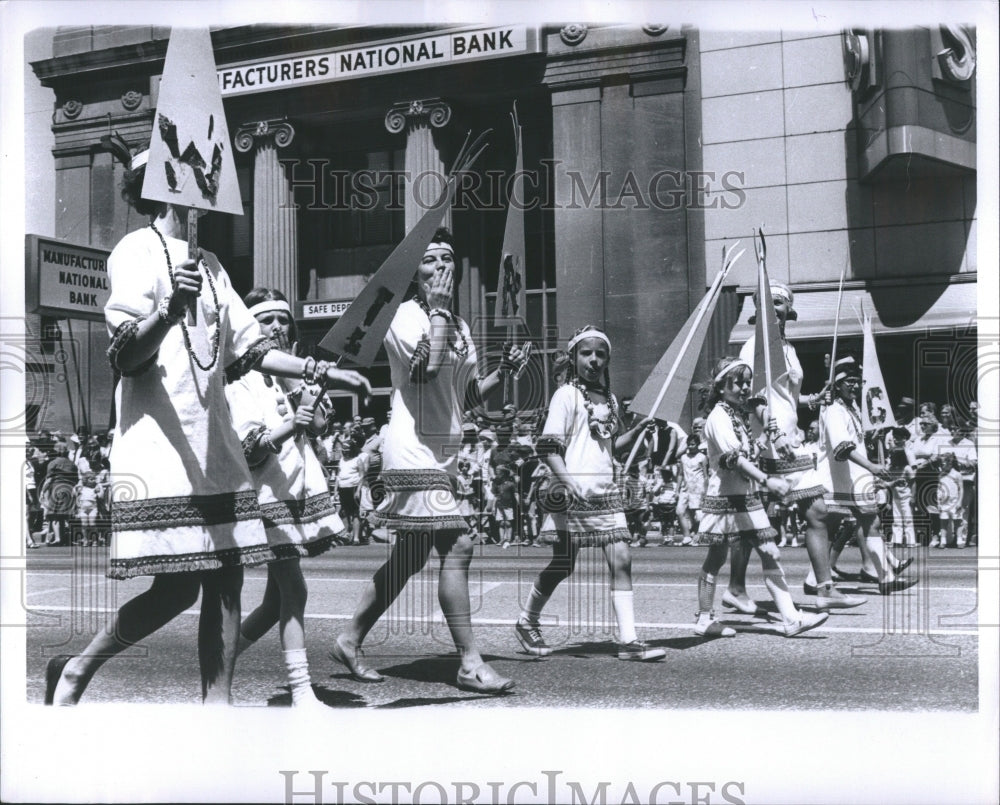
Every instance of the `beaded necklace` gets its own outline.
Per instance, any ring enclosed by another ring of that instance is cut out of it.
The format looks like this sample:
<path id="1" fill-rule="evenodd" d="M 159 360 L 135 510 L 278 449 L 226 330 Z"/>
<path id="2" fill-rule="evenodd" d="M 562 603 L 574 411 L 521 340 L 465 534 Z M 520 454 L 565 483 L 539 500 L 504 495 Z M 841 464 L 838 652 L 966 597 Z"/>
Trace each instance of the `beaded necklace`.
<path id="1" fill-rule="evenodd" d="M 210 361 L 207 366 L 201 363 L 193 349 L 186 321 L 186 317 L 180 321 L 186 350 L 190 357 L 200 369 L 206 372 L 210 371 L 216 364 L 219 356 L 221 323 L 221 308 L 211 272 L 206 269 L 205 273 L 212 294 L 216 317 L 216 326 L 212 341 L 212 352 Z M 172 263 L 167 245 L 164 236 L 156 227 L 152 221 L 149 226 L 157 235 L 163 248 L 172 288 L 174 283 L 174 276 Z"/>
<path id="2" fill-rule="evenodd" d="M 607 439 L 613 437 L 619 430 L 619 415 L 617 402 L 608 389 L 601 388 L 601 392 L 605 394 L 609 411 L 608 415 L 603 419 L 596 416 L 594 403 L 591 399 L 587 388 L 579 379 L 574 377 L 568 382 L 581 393 L 588 418 L 588 423 L 592 436 L 596 439 Z"/>
<path id="3" fill-rule="evenodd" d="M 730 419 L 737 437 L 739 438 L 742 446 L 740 452 L 743 453 L 752 460 L 755 458 L 755 442 L 751 437 L 748 419 L 748 413 L 744 412 L 737 412 L 731 405 L 721 400 L 718 404 L 726 412 Z"/>
<path id="4" fill-rule="evenodd" d="M 838 397 L 837 402 L 843 406 L 848 413 L 852 423 L 855 428 L 855 436 L 860 437 L 864 432 L 863 424 L 861 418 L 860 413 L 853 404 L 848 404 Z"/>
<path id="5" fill-rule="evenodd" d="M 458 321 L 458 317 L 448 311 L 443 311 L 448 313 L 448 322 L 454 325 L 459 337 L 461 341 L 460 345 L 457 345 L 449 339 L 449 347 L 460 359 L 465 357 L 469 354 L 470 345 Z M 429 319 L 431 310 L 426 301 L 418 296 L 413 297 Z"/>

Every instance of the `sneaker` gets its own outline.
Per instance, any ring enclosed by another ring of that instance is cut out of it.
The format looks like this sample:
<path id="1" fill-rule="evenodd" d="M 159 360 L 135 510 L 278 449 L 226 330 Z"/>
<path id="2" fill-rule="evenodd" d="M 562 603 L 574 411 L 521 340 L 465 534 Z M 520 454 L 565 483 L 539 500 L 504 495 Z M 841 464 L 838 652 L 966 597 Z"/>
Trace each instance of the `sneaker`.
<path id="1" fill-rule="evenodd" d="M 528 623 L 522 623 L 520 620 L 515 623 L 515 634 L 523 649 L 529 654 L 540 657 L 550 655 L 554 650 L 546 644 L 542 636 L 539 626 Z"/>
<path id="2" fill-rule="evenodd" d="M 646 643 L 639 640 L 635 640 L 625 644 L 619 644 L 617 656 L 619 660 L 644 661 L 653 661 L 665 658 L 666 653 L 664 649 L 651 647 Z"/>
<path id="3" fill-rule="evenodd" d="M 680 544 L 682 546 L 689 546 L 693 544 L 693 540 L 689 537 L 684 539 L 683 539 Z"/>

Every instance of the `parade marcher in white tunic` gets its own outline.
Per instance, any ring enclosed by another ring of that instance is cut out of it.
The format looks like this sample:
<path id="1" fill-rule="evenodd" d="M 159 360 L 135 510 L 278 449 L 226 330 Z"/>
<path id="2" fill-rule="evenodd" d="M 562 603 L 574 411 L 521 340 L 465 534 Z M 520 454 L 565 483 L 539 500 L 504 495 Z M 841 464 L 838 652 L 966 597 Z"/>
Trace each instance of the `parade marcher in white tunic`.
<path id="1" fill-rule="evenodd" d="M 363 662 L 359 649 L 364 639 L 400 593 L 410 577 L 422 569 L 434 548 L 440 559 L 438 598 L 461 659 L 456 685 L 462 689 L 492 693 L 508 691 L 515 685 L 484 662 L 476 646 L 472 629 L 468 577 L 473 547 L 466 520 L 452 490 L 462 436 L 462 415 L 469 399 L 476 401 L 501 388 L 503 378 L 523 356 L 517 347 L 506 354 L 500 368 L 485 378 L 478 377 L 476 352 L 467 323 L 450 311 L 454 287 L 459 282 L 450 232 L 439 228 L 424 253 L 416 275 L 416 297 L 400 305 L 384 339 L 393 385 L 391 414 L 382 449 L 385 498 L 372 515 L 373 522 L 399 533 L 386 561 L 365 588 L 354 615 L 346 630 L 334 640 L 330 657 L 346 666 L 358 681 L 381 682 L 385 678 Z"/>
<path id="2" fill-rule="evenodd" d="M 254 370 L 227 386 L 226 391 L 235 426 L 251 471 L 258 495 L 270 553 L 267 584 L 261 604 L 242 621 L 237 652 L 241 653 L 278 623 L 284 660 L 288 673 L 293 707 L 318 704 L 312 689 L 305 646 L 304 617 L 307 589 L 298 559 L 323 553 L 347 532 L 335 509 L 322 467 L 309 438 L 323 436 L 328 412 L 317 398 L 319 389 L 301 382 L 293 387 L 281 379 Z M 243 300 L 261 327 L 261 332 L 284 350 L 294 352 L 295 339 L 290 304 L 280 291 L 256 288 Z"/>
<path id="3" fill-rule="evenodd" d="M 786 479 L 765 473 L 756 465 L 757 445 L 750 432 L 750 406 L 759 414 L 761 407 L 749 398 L 752 374 L 749 364 L 741 359 L 725 357 L 717 362 L 708 390 L 707 406 L 712 406 L 704 427 L 710 467 L 710 475 L 703 503 L 703 513 L 699 528 L 700 536 L 709 540 L 710 546 L 698 582 L 698 610 L 694 632 L 699 635 L 733 637 L 736 631 L 714 620 L 714 600 L 717 575 L 728 557 L 728 544 L 743 540 L 755 549 L 761 560 L 765 584 L 783 619 L 784 635 L 791 637 L 816 627 L 827 619 L 827 613 L 813 614 L 799 611 L 792 600 L 779 561 L 780 553 L 775 542 L 778 533 L 772 526 L 764 509 L 763 490 L 781 496 L 788 491 L 789 483 Z M 774 433 L 773 423 L 765 431 Z"/>
<path id="4" fill-rule="evenodd" d="M 612 347 L 606 334 L 591 325 L 576 332 L 567 347 L 571 359 L 566 383 L 555 390 L 536 449 L 544 457 L 554 475 L 542 504 L 548 511 L 537 541 L 554 546 L 552 559 L 536 578 L 515 628 L 515 635 L 525 651 L 536 656 L 551 655 L 552 649 L 541 636 L 540 619 L 543 608 L 559 584 L 573 573 L 581 547 L 601 547 L 611 574 L 611 592 L 618 630 L 618 658 L 624 660 L 660 660 L 666 652 L 639 640 L 635 629 L 630 540 L 620 488 L 615 479 L 614 452 L 628 449 L 638 436 L 655 425 L 655 420 L 643 417 L 622 434 L 618 402 L 611 392 L 608 368 Z"/>
<path id="5" fill-rule="evenodd" d="M 798 423 L 798 408 L 801 403 L 816 408 L 824 397 L 822 392 L 801 397 L 803 371 L 794 346 L 785 337 L 786 321 L 797 319 L 792 290 L 782 283 L 772 282 L 770 288 L 787 370 L 774 378 L 771 386 L 768 413 L 782 435 L 780 442 L 763 441 L 760 468 L 767 474 L 783 477 L 790 482 L 789 491 L 780 498 L 772 495 L 767 507 L 772 508 L 797 506 L 805 525 L 805 542 L 811 566 L 803 587 L 806 593 L 815 595 L 818 609 L 852 608 L 866 603 L 865 597 L 844 595 L 833 583 L 830 559 L 830 538 L 826 522 L 824 475 L 815 454 L 804 446 Z M 750 553 L 747 546 L 737 543 L 733 545 L 729 584 L 722 603 L 745 613 L 752 613 L 756 608 L 746 595 L 746 570 Z M 753 366 L 757 339 L 753 334 L 740 350 L 740 358 Z M 760 438 L 760 426 L 754 428 L 755 437 Z"/>
<path id="6" fill-rule="evenodd" d="M 371 390 L 360 375 L 275 352 L 243 304 L 215 256 L 203 251 L 199 260 L 189 259 L 186 239 L 187 209 L 141 199 L 145 161 L 137 156 L 126 172 L 123 195 L 140 213 L 152 216 L 148 227 L 125 236 L 107 261 L 111 292 L 104 314 L 112 339 L 108 357 L 122 378 L 115 395 L 117 420 L 111 455 L 113 541 L 108 575 L 114 579 L 153 574 L 153 586 L 121 607 L 108 629 L 101 629 L 81 655 L 53 657 L 46 669 L 46 703 L 75 704 L 96 670 L 109 658 L 152 633 L 195 604 L 200 589 L 199 648 L 203 702 L 229 703 L 239 621 L 243 567 L 267 560 L 269 552 L 256 494 L 226 402 L 223 381 L 236 378 L 258 365 L 271 373 L 314 378 L 322 372 L 333 385 Z M 191 326 L 185 322 L 193 305 L 195 315 Z"/>
<path id="7" fill-rule="evenodd" d="M 843 518 L 849 514 L 856 520 L 859 541 L 864 540 L 875 567 L 880 594 L 885 595 L 912 587 L 917 579 L 896 577 L 891 564 L 887 559 L 878 513 L 876 475 L 889 482 L 891 478 L 886 468 L 869 460 L 866 453 L 862 420 L 856 399 L 861 388 L 861 367 L 852 356 L 844 356 L 835 363 L 834 400 L 821 414 L 821 445 L 828 458 L 826 465 L 830 474 L 829 493 L 826 503 L 829 513 L 828 522 L 832 533 L 836 533 Z"/>

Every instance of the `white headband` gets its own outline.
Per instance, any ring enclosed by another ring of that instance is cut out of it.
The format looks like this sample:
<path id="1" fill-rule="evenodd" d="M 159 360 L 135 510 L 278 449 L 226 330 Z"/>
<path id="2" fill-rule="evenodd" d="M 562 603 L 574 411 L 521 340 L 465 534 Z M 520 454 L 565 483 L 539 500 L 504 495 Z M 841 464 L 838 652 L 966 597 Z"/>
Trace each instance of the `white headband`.
<path id="1" fill-rule="evenodd" d="M 610 350 L 611 346 L 610 340 L 606 334 L 599 330 L 586 330 L 573 336 L 568 343 L 567 351 L 571 351 L 576 344 L 588 338 L 596 338 L 605 342 Z"/>
<path id="2" fill-rule="evenodd" d="M 742 359 L 737 359 L 725 367 L 713 378 L 713 384 L 719 382 L 721 379 L 735 368 L 744 367 L 752 369 L 748 362 Z"/>
<path id="3" fill-rule="evenodd" d="M 250 307 L 249 311 L 252 315 L 256 316 L 263 313 L 270 312 L 283 311 L 291 314 L 291 310 L 288 302 L 283 300 L 265 300 Z"/>
<path id="4" fill-rule="evenodd" d="M 132 172 L 147 164 L 149 156 L 149 149 L 146 149 L 132 156 L 129 167 Z"/>

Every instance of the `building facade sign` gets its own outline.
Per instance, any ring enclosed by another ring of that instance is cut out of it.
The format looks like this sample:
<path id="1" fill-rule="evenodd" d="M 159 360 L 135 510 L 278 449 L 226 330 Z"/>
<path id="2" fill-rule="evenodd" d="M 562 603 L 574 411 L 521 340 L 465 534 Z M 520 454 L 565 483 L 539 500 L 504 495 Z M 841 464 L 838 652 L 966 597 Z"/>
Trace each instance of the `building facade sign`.
<path id="1" fill-rule="evenodd" d="M 299 301 L 295 303 L 298 310 L 298 319 L 303 320 L 338 318 L 347 310 L 353 300 L 333 300 L 331 301 Z"/>
<path id="2" fill-rule="evenodd" d="M 359 78 L 389 73 L 537 52 L 539 39 L 535 30 L 524 26 L 502 26 L 449 32 L 436 35 L 371 43 L 361 47 L 332 49 L 276 60 L 262 61 L 225 67 L 218 70 L 219 85 L 223 98 L 311 84 Z"/>
<path id="3" fill-rule="evenodd" d="M 27 310 L 61 318 L 104 320 L 104 308 L 110 298 L 110 286 L 107 270 L 108 251 L 32 235 L 26 235 L 26 291 Z"/>

